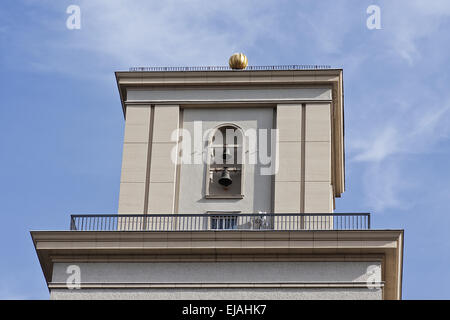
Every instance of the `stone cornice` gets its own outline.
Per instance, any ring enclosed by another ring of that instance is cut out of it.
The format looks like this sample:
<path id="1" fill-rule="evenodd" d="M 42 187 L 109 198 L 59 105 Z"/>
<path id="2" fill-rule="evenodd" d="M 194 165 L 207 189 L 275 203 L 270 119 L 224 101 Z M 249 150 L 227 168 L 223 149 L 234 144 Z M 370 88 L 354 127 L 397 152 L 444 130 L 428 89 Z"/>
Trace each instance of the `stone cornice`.
<path id="1" fill-rule="evenodd" d="M 111 231 L 32 231 L 31 234 L 47 283 L 51 283 L 52 268 L 55 261 L 82 261 L 86 262 L 119 261 L 163 261 L 177 256 L 178 261 L 204 261 L 210 259 L 217 261 L 242 261 L 246 259 L 265 261 L 290 261 L 303 258 L 309 261 L 347 261 L 382 260 L 387 274 L 392 275 L 386 279 L 385 297 L 391 299 L 399 299 L 401 295 L 400 289 L 402 269 L 403 230 L 327 231 L 316 231 L 222 231 L 167 232 Z"/>

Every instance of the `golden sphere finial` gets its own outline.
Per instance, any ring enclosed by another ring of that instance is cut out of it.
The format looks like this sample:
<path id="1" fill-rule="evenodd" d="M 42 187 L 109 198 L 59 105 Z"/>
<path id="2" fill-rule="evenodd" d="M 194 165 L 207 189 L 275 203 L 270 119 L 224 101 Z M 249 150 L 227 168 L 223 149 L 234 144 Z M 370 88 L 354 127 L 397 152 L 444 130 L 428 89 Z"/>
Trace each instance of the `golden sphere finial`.
<path id="1" fill-rule="evenodd" d="M 244 69 L 246 68 L 248 64 L 248 60 L 246 56 L 242 53 L 234 53 L 229 59 L 229 65 L 231 69 Z"/>

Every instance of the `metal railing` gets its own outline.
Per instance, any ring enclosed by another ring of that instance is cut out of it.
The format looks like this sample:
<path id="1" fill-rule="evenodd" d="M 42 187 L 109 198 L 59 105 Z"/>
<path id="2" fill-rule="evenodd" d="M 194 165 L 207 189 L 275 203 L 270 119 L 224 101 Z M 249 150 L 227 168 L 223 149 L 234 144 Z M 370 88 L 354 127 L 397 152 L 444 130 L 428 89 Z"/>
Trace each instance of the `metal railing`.
<path id="1" fill-rule="evenodd" d="M 304 214 L 225 214 L 209 213 L 207 214 L 172 214 L 106 215 L 99 214 L 89 215 L 71 215 L 70 230 L 79 231 L 203 231 L 252 230 L 256 231 L 261 230 L 355 230 L 363 230 L 370 229 L 370 213 L 350 213 Z"/>
<path id="2" fill-rule="evenodd" d="M 277 65 L 275 66 L 248 66 L 244 69 L 232 69 L 228 66 L 208 66 L 174 67 L 130 67 L 129 70 L 131 72 L 150 72 L 191 71 L 247 71 L 255 71 L 288 70 L 316 70 L 331 69 L 331 66 L 327 65 Z"/>

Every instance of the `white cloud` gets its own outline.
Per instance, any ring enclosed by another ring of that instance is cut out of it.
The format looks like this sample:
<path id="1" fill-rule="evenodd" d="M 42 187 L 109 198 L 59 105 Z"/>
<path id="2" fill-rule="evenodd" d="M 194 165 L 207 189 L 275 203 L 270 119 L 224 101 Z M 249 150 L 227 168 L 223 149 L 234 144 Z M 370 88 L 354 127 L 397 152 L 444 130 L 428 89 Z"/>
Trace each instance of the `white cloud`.
<path id="1" fill-rule="evenodd" d="M 396 208 L 404 210 L 413 205 L 416 200 L 407 196 L 409 191 L 422 185 L 414 181 L 412 169 L 407 163 L 414 155 L 439 153 L 443 152 L 436 147 L 444 140 L 449 139 L 450 127 L 450 98 L 441 104 L 429 105 L 420 100 L 412 104 L 408 109 L 391 108 L 390 112 L 385 109 L 386 121 L 375 121 L 369 126 L 358 129 L 358 136 L 351 140 L 347 147 L 350 155 L 349 165 L 356 165 L 366 163 L 362 179 L 366 201 L 369 207 L 377 211 L 381 211 L 387 208 Z"/>
<path id="2" fill-rule="evenodd" d="M 384 159 L 388 156 L 394 153 L 398 152 L 400 143 L 398 133 L 394 126 L 387 126 L 381 131 L 377 130 L 376 135 L 371 141 L 367 141 L 367 139 L 360 141 L 353 142 L 353 146 L 359 149 L 362 149 L 363 151 L 355 156 L 353 160 L 360 161 L 373 161 L 378 162 Z"/>
<path id="3" fill-rule="evenodd" d="M 166 1 L 82 0 L 77 3 L 81 9 L 81 30 L 72 31 L 62 29 L 54 39 L 49 40 L 49 49 L 56 54 L 62 55 L 67 52 L 67 59 L 72 58 L 75 51 L 80 59 L 87 55 L 91 60 L 98 59 L 97 68 L 107 64 L 107 67 L 124 68 L 141 65 L 149 66 L 166 65 L 225 65 L 229 56 L 236 51 L 245 51 L 253 46 L 259 37 L 277 36 L 277 31 L 272 27 L 276 22 L 276 13 L 268 8 L 275 4 L 265 1 L 200 1 L 196 0 L 184 1 L 164 0 Z M 50 66 L 61 67 L 61 61 L 53 61 L 40 55 Z M 46 28 L 56 29 L 65 27 L 60 20 L 55 22 Z M 71 68 L 69 61 L 65 67 Z"/>
<path id="4" fill-rule="evenodd" d="M 435 34 L 443 23 L 450 17 L 450 2 L 445 0 L 430 1 L 422 0 L 414 0 L 412 1 L 386 1 L 382 3 L 381 8 L 385 32 L 390 48 L 403 59 L 407 61 L 412 66 L 423 57 L 420 47 L 420 42 Z"/>
<path id="5" fill-rule="evenodd" d="M 356 161 L 376 162 L 377 163 L 386 160 L 389 156 L 401 154 L 415 154 L 425 152 L 432 152 L 434 146 L 443 139 L 447 138 L 450 131 L 449 122 L 450 124 L 450 93 L 449 98 L 441 104 L 435 105 L 430 105 L 420 100 L 415 103 L 411 103 L 410 109 L 398 109 L 391 107 L 389 112 L 385 107 L 385 121 L 377 121 L 370 127 L 365 128 L 358 137 L 351 141 L 349 145 L 354 155 L 351 160 Z"/>
<path id="6" fill-rule="evenodd" d="M 401 162 L 392 160 L 391 161 L 383 163 L 378 162 L 370 165 L 365 170 L 363 178 L 363 184 L 365 191 L 365 201 L 368 207 L 376 212 L 381 212 L 387 208 L 396 208 L 406 210 L 414 205 L 413 201 L 407 200 L 403 195 L 409 190 L 415 186 L 413 181 L 401 169 Z"/>
<path id="7" fill-rule="evenodd" d="M 318 55 L 329 54 L 336 54 L 349 53 L 345 45 L 344 40 L 356 25 L 358 18 L 358 14 L 350 14 L 352 4 L 345 2 L 340 2 L 335 1 L 331 2 L 316 2 L 315 6 L 309 10 L 305 11 L 298 11 L 298 21 L 303 22 L 306 27 L 301 30 L 308 35 L 311 42 L 314 43 Z M 310 42 L 304 45 L 310 45 Z"/>

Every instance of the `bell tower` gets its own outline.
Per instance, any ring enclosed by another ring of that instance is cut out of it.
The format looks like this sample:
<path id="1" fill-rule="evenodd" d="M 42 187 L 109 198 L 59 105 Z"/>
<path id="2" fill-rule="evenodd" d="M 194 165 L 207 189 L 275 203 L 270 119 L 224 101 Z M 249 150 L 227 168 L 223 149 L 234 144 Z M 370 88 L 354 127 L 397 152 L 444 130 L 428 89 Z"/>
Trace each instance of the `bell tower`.
<path id="1" fill-rule="evenodd" d="M 335 211 L 336 201 L 344 191 L 344 139 L 342 70 L 313 65 L 247 66 L 248 60 L 244 54 L 234 54 L 229 61 L 229 66 L 203 67 L 163 67 L 133 68 L 115 73 L 125 120 L 125 128 L 118 214 L 75 214 L 70 216 L 70 231 L 31 231 L 32 237 L 52 299 L 293 299 L 401 299 L 403 254 L 403 230 L 372 230 L 370 213 L 342 213 Z M 74 266 L 81 272 L 80 290 L 69 288 L 67 270 Z"/>
<path id="2" fill-rule="evenodd" d="M 211 71 L 206 68 L 188 72 L 116 72 L 125 117 L 125 131 L 119 206 L 120 214 L 171 214 L 206 213 L 212 211 L 251 213 L 332 213 L 335 206 L 335 198 L 340 196 L 344 189 L 343 107 L 342 94 L 342 70 L 328 69 L 302 70 L 247 70 L 247 57 L 241 53 L 230 57 L 230 71 Z"/>

